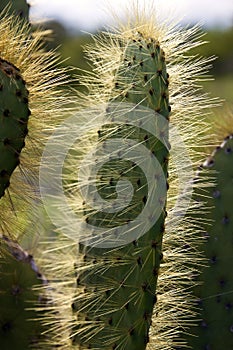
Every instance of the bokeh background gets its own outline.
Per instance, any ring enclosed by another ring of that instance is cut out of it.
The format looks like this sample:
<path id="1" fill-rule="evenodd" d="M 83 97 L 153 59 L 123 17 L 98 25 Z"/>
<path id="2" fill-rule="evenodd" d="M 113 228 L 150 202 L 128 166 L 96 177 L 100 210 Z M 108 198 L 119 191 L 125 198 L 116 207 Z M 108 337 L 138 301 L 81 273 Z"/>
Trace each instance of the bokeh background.
<path id="1" fill-rule="evenodd" d="M 223 0 L 219 1 L 213 0 L 157 0 L 153 1 L 147 0 L 146 4 L 153 2 L 155 3 L 162 19 L 172 15 L 176 18 L 180 18 L 182 25 L 187 26 L 200 23 L 206 34 L 203 39 L 209 42 L 198 48 L 197 52 L 203 56 L 217 56 L 210 73 L 215 80 L 203 83 L 204 89 L 212 94 L 212 96 L 218 96 L 224 99 L 225 103 L 233 104 L 233 0 Z M 90 34 L 101 30 L 107 25 L 113 24 L 112 18 L 106 10 L 106 8 L 110 7 L 123 17 L 122 9 L 126 3 L 124 0 L 32 0 L 31 17 L 34 21 L 39 21 L 43 20 L 43 25 L 54 30 L 53 41 L 48 42 L 48 47 L 55 47 L 59 46 L 59 50 L 63 59 L 66 59 L 63 65 L 70 65 L 89 70 L 90 68 L 84 57 L 83 50 L 83 45 L 92 41 Z M 146 0 L 138 1 L 142 4 Z M 127 5 L 131 2 L 127 1 Z"/>

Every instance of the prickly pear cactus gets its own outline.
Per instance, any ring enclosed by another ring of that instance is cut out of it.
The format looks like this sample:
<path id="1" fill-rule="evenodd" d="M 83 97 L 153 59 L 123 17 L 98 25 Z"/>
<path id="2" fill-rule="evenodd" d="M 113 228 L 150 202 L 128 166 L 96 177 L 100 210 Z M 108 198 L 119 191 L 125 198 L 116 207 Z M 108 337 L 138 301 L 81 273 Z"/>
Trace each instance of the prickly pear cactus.
<path id="1" fill-rule="evenodd" d="M 7 8 L 8 8 L 8 12 L 14 15 L 16 15 L 23 19 L 23 18 L 28 21 L 29 17 L 29 9 L 30 5 L 28 4 L 26 0 L 1 0 L 0 5 L 0 12 Z"/>
<path id="2" fill-rule="evenodd" d="M 233 237 L 233 209 L 232 205 L 233 193 L 233 136 L 231 135 L 225 139 L 221 146 L 217 147 L 215 151 L 212 155 L 204 164 L 200 170 L 198 181 L 205 181 L 208 177 L 214 182 L 214 186 L 205 187 L 201 190 L 197 188 L 195 192 L 197 199 L 204 200 L 207 210 L 205 214 L 204 235 L 204 241 L 200 248 L 207 260 L 204 266 L 200 267 L 200 273 L 196 280 L 198 284 L 193 291 L 196 298 L 199 312 L 199 323 L 194 327 L 187 329 L 188 336 L 184 336 L 191 350 L 218 350 L 223 348 L 228 349 L 233 349 L 233 299 L 232 295 L 233 285 L 233 274 L 232 270 L 233 258 L 233 247 L 232 243 Z"/>
<path id="3" fill-rule="evenodd" d="M 154 206 L 161 207 L 161 213 L 155 223 L 149 224 L 152 218 L 145 218 L 144 226 L 149 226 L 148 230 L 141 237 L 119 247 L 108 248 L 98 248 L 80 245 L 80 251 L 83 255 L 82 269 L 77 269 L 77 299 L 73 304 L 73 310 L 77 315 L 77 326 L 74 330 L 73 344 L 78 345 L 83 349 L 115 349 L 144 350 L 149 340 L 148 334 L 152 315 L 153 307 L 156 302 L 156 286 L 159 268 L 162 257 L 161 248 L 164 229 L 168 154 L 167 140 L 168 136 L 168 128 L 157 130 L 158 134 L 163 134 L 162 141 L 150 132 L 128 124 L 126 119 L 123 125 L 118 126 L 113 130 L 112 125 L 106 125 L 98 131 L 99 140 L 106 142 L 121 139 L 123 143 L 132 140 L 142 145 L 149 150 L 150 158 L 156 155 L 165 181 L 165 190 L 159 201 L 151 197 L 151 187 L 160 185 L 152 168 L 148 170 L 153 178 L 153 185 L 148 180 L 139 165 L 125 159 L 110 160 L 104 164 L 98 175 L 99 183 L 99 195 L 107 200 L 114 200 L 118 181 L 129 181 L 134 189 L 134 194 L 128 208 L 113 214 L 100 211 L 92 212 L 84 202 L 84 211 L 86 223 L 95 227 L 104 227 L 108 229 L 128 224 L 128 235 L 130 235 L 130 224 L 141 212 L 148 202 L 152 202 Z M 168 75 L 166 70 L 165 55 L 157 39 L 135 30 L 128 39 L 122 42 L 122 53 L 119 65 L 113 77 L 113 89 L 110 95 L 107 110 L 111 110 L 111 101 L 117 104 L 130 103 L 135 107 L 145 106 L 153 112 L 153 120 L 159 129 L 159 118 L 168 119 L 170 110 L 168 98 Z"/>
<path id="4" fill-rule="evenodd" d="M 17 243 L 10 240 L 4 236 L 0 236 L 0 249 L 1 253 L 0 260 L 0 341 L 2 350 L 17 349 L 21 350 L 32 349 L 41 349 L 40 345 L 42 333 L 46 329 L 42 324 L 42 315 L 34 309 L 43 303 L 42 297 L 37 290 L 32 289 L 44 283 L 32 257 L 24 251 L 20 247 Z"/>
<path id="5" fill-rule="evenodd" d="M 28 105 L 28 91 L 25 85 L 25 82 L 21 76 L 20 71 L 12 64 L 0 58 L 0 106 L 1 110 L 0 123 L 0 152 L 1 156 L 0 161 L 0 198 L 3 196 L 10 183 L 10 177 L 15 168 L 21 163 L 19 158 L 21 151 L 25 144 L 25 138 L 28 132 L 27 127 L 30 111 Z"/>

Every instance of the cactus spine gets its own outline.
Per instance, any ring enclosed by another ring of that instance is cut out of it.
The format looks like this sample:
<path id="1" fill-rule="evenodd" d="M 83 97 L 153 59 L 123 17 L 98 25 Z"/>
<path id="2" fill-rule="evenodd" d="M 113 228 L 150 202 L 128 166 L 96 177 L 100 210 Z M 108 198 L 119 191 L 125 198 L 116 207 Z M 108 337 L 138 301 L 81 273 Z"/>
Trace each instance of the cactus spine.
<path id="1" fill-rule="evenodd" d="M 233 135 L 226 137 L 225 141 L 221 144 L 207 160 L 200 169 L 197 183 L 206 181 L 210 177 L 214 185 L 200 189 L 198 186 L 195 192 L 195 199 L 204 201 L 206 209 L 205 220 L 202 227 L 204 235 L 203 243 L 199 247 L 206 259 L 205 265 L 199 268 L 199 273 L 197 277 L 197 284 L 193 291 L 193 293 L 196 299 L 199 312 L 199 320 L 196 325 L 186 330 L 188 335 L 183 336 L 187 341 L 189 347 L 194 350 L 204 349 L 215 350 L 221 349 L 223 340 L 226 349 L 231 349 L 233 346 L 233 315 L 232 311 L 233 305 L 232 293 L 233 287 L 233 275 L 231 267 L 233 260 L 232 235 L 233 210 L 231 205 L 233 196 L 233 188 L 232 184 L 233 172 Z"/>

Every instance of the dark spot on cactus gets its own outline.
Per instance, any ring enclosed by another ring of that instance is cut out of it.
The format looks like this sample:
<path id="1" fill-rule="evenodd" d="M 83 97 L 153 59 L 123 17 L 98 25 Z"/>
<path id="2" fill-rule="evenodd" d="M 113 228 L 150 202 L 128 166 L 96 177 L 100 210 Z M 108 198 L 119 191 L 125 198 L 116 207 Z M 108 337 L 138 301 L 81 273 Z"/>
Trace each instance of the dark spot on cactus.
<path id="1" fill-rule="evenodd" d="M 134 247 L 137 247 L 138 245 L 138 241 L 136 240 L 135 239 L 132 243 Z"/>
<path id="2" fill-rule="evenodd" d="M 152 87 L 149 91 L 149 93 L 152 97 L 154 93 L 154 89 Z"/>
<path id="3" fill-rule="evenodd" d="M 159 107 L 155 109 L 155 112 L 160 113 L 161 109 L 160 107 Z"/>
<path id="4" fill-rule="evenodd" d="M 111 326 L 113 323 L 113 321 L 111 317 L 108 321 L 108 324 Z"/>
<path id="5" fill-rule="evenodd" d="M 160 254 L 159 258 L 161 262 L 163 259 L 163 253 L 160 253 Z"/>
<path id="6" fill-rule="evenodd" d="M 167 99 L 167 93 L 165 92 L 164 91 L 161 95 L 163 99 Z"/>
<path id="7" fill-rule="evenodd" d="M 131 65 L 133 64 L 129 61 L 127 65 L 129 67 L 133 66 Z"/>
<path id="8" fill-rule="evenodd" d="M 204 350 L 211 350 L 211 346 L 208 344 L 206 345 L 205 346 Z"/>
<path id="9" fill-rule="evenodd" d="M 137 263 L 141 268 L 142 266 L 142 259 L 140 255 L 137 259 Z"/>
<path id="10" fill-rule="evenodd" d="M 111 350 L 115 350 L 117 348 L 117 344 L 115 344 L 113 345 Z"/>
<path id="11" fill-rule="evenodd" d="M 223 279 L 222 278 L 219 282 L 220 287 L 224 288 L 226 284 L 226 281 Z"/>
<path id="12" fill-rule="evenodd" d="M 28 98 L 26 97 L 23 98 L 23 103 L 28 104 Z"/>
<path id="13" fill-rule="evenodd" d="M 152 240 L 151 243 L 151 247 L 154 249 L 158 248 L 157 247 L 157 242 L 154 240 Z"/>
<path id="14" fill-rule="evenodd" d="M 11 114 L 10 113 L 9 109 L 5 109 L 3 112 L 3 116 L 6 117 L 7 117 Z"/>
<path id="15" fill-rule="evenodd" d="M 21 289 L 20 286 L 16 285 L 13 285 L 11 289 L 11 293 L 13 296 L 17 296 L 21 293 Z"/>
<path id="16" fill-rule="evenodd" d="M 169 184 L 170 183 L 166 182 L 166 187 L 168 191 L 169 188 Z"/>
<path id="17" fill-rule="evenodd" d="M 142 68 L 144 63 L 143 62 L 143 61 L 139 61 L 141 62 L 139 64 Z"/>
<path id="18" fill-rule="evenodd" d="M 127 98 L 129 97 L 129 93 L 127 92 L 125 92 L 124 97 Z"/>
<path id="19" fill-rule="evenodd" d="M 81 278 L 79 276 L 76 280 L 76 285 L 79 286 L 80 286 L 81 280 Z"/>
<path id="20" fill-rule="evenodd" d="M 145 73 L 144 78 L 144 82 L 147 82 L 148 81 L 148 77 Z"/>
<path id="21" fill-rule="evenodd" d="M 129 308 L 129 302 L 127 302 L 124 306 L 124 307 L 128 312 Z"/>
<path id="22" fill-rule="evenodd" d="M 225 225 L 229 224 L 229 220 L 230 221 L 228 216 L 226 215 L 225 215 L 222 220 L 222 223 Z"/>
<path id="23" fill-rule="evenodd" d="M 226 310 L 231 310 L 232 308 L 232 303 L 230 302 L 226 304 L 225 307 Z"/>
<path id="24" fill-rule="evenodd" d="M 83 262 L 86 262 L 87 260 L 87 255 L 85 255 L 87 254 L 83 255 Z"/>
<path id="25" fill-rule="evenodd" d="M 12 331 L 13 325 L 11 321 L 8 321 L 4 323 L 1 327 L 2 331 L 5 333 L 9 332 L 11 329 Z"/>
<path id="26" fill-rule="evenodd" d="M 146 321 L 150 320 L 150 314 L 149 313 L 145 311 L 143 315 L 143 319 Z"/>
<path id="27" fill-rule="evenodd" d="M 221 194 L 219 190 L 217 190 L 217 189 L 213 191 L 213 198 L 218 199 L 216 198 L 220 198 Z"/>
<path id="28" fill-rule="evenodd" d="M 141 185 L 141 180 L 139 178 L 137 181 L 137 186 L 140 187 Z"/>
<path id="29" fill-rule="evenodd" d="M 157 72 L 158 76 L 161 76 L 162 74 L 162 69 L 158 69 Z"/>
<path id="30" fill-rule="evenodd" d="M 8 178 L 9 176 L 9 174 L 7 170 L 4 169 L 0 171 L 0 177 L 3 178 Z"/>
<path id="31" fill-rule="evenodd" d="M 141 45 L 139 45 L 139 50 L 142 50 L 143 46 Z"/>
<path id="32" fill-rule="evenodd" d="M 211 264 L 215 264 L 217 262 L 217 258 L 218 257 L 214 256 L 210 258 L 210 262 Z"/>
<path id="33" fill-rule="evenodd" d="M 212 167 L 214 164 L 214 160 L 212 158 L 208 160 L 207 163 L 204 164 L 208 167 Z"/>
<path id="34" fill-rule="evenodd" d="M 22 95 L 22 94 L 21 90 L 16 90 L 16 95 L 17 97 L 21 97 Z"/>
<path id="35" fill-rule="evenodd" d="M 4 146 L 6 146 L 10 145 L 10 139 L 8 138 L 4 138 L 3 141 Z"/>
<path id="36" fill-rule="evenodd" d="M 207 321 L 202 320 L 200 324 L 202 328 L 207 328 L 208 326 L 209 325 L 205 322 Z"/>
<path id="37" fill-rule="evenodd" d="M 147 43 L 147 49 L 150 49 L 151 47 L 151 43 Z"/>
<path id="38" fill-rule="evenodd" d="M 154 267 L 152 271 L 153 276 L 156 277 L 158 276 L 158 268 L 156 267 Z"/>
<path id="39" fill-rule="evenodd" d="M 74 301 L 71 305 L 72 310 L 75 311 L 76 311 L 76 307 Z"/>
<path id="40" fill-rule="evenodd" d="M 168 111 L 171 112 L 171 106 L 169 104 L 168 109 Z"/>
<path id="41" fill-rule="evenodd" d="M 142 202 L 145 204 L 146 204 L 147 198 L 147 196 L 145 196 L 142 198 Z"/>
<path id="42" fill-rule="evenodd" d="M 136 60 L 136 56 L 134 55 L 132 59 L 133 59 L 134 62 Z"/>
<path id="43" fill-rule="evenodd" d="M 156 52 L 152 52 L 151 55 L 151 56 L 154 60 L 156 54 L 154 53 Z"/>
<path id="44" fill-rule="evenodd" d="M 232 153 L 232 148 L 231 147 L 228 147 L 225 149 L 225 153 L 228 154 Z"/>
<path id="45" fill-rule="evenodd" d="M 144 292 L 148 291 L 148 289 L 149 287 L 147 282 L 144 282 L 141 286 L 142 291 Z"/>
<path id="46" fill-rule="evenodd" d="M 87 218 L 86 216 L 85 220 L 88 225 L 89 220 L 88 216 Z"/>

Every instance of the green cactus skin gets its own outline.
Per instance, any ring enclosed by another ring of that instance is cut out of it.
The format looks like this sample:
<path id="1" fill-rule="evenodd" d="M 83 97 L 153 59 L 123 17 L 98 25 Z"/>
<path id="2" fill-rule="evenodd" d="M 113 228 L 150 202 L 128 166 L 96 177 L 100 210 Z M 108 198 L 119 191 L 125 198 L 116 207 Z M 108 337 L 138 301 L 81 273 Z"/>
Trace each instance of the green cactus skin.
<path id="1" fill-rule="evenodd" d="M 0 236 L 0 248 L 1 252 L 0 261 L 0 338 L 1 350 L 18 349 L 18 350 L 35 349 L 41 349 L 39 343 L 41 340 L 41 335 L 45 328 L 42 324 L 40 312 L 35 310 L 36 306 L 42 305 L 43 299 L 38 290 L 33 290 L 33 287 L 42 285 L 46 282 L 38 270 L 31 255 L 22 250 L 20 246 L 5 236 Z"/>
<path id="2" fill-rule="evenodd" d="M 4 10 L 6 8 L 8 8 L 8 13 L 19 16 L 21 19 L 25 19 L 27 22 L 29 19 L 29 10 L 30 6 L 27 2 L 26 0 L 1 0 L 0 5 L 0 12 Z"/>
<path id="3" fill-rule="evenodd" d="M 19 157 L 22 149 L 25 143 L 25 138 L 28 132 L 27 126 L 30 113 L 28 106 L 28 91 L 18 69 L 10 63 L 4 60 L 0 59 L 0 156 L 0 199 L 4 194 L 5 190 L 10 186 L 10 177 L 14 170 L 20 163 Z"/>
<path id="4" fill-rule="evenodd" d="M 214 186 L 205 187 L 201 190 L 197 188 L 195 195 L 198 198 L 206 201 L 205 206 L 209 209 L 205 214 L 206 223 L 204 229 L 204 242 L 200 248 L 207 261 L 206 266 L 202 267 L 197 278 L 198 286 L 196 286 L 193 292 L 197 302 L 200 318 L 198 324 L 194 327 L 187 329 L 187 335 L 183 337 L 187 342 L 190 349 L 197 350 L 206 350 L 233 349 L 233 298 L 232 294 L 233 286 L 233 273 L 232 269 L 233 259 L 233 208 L 232 204 L 233 194 L 233 136 L 228 136 L 222 144 L 203 165 L 200 170 L 198 180 L 204 180 L 210 177 L 214 180 Z"/>
<path id="5" fill-rule="evenodd" d="M 83 293 L 82 298 L 78 297 L 72 306 L 74 313 L 77 313 L 77 325 L 74 331 L 73 345 L 81 349 L 115 349 L 144 350 L 149 340 L 148 334 L 154 305 L 156 301 L 156 287 L 158 272 L 162 256 L 162 238 L 164 231 L 164 222 L 166 214 L 164 206 L 162 213 L 154 226 L 144 235 L 136 241 L 120 248 L 106 249 L 80 246 L 80 250 L 83 254 L 83 264 L 84 270 L 77 269 L 77 296 Z M 121 65 L 115 73 L 115 97 L 111 101 L 118 102 L 128 102 L 148 107 L 161 114 L 168 120 L 170 109 L 168 101 L 168 76 L 166 69 L 164 53 L 155 39 L 148 38 L 137 32 L 127 43 L 122 55 Z M 130 162 L 125 160 L 109 161 L 100 171 L 101 184 L 99 190 L 101 197 L 107 199 L 114 198 L 116 184 L 119 179 L 130 181 L 135 190 L 131 205 L 127 211 L 112 215 L 100 212 L 89 214 L 88 207 L 85 207 L 86 221 L 92 225 L 111 227 L 126 223 L 139 214 L 146 203 L 148 190 L 146 179 L 141 169 Z M 135 127 L 123 125 L 110 134 L 107 125 L 97 132 L 101 140 L 116 137 L 134 139 L 148 148 L 155 154 L 167 179 L 168 150 L 162 142 L 144 130 L 139 130 Z"/>

